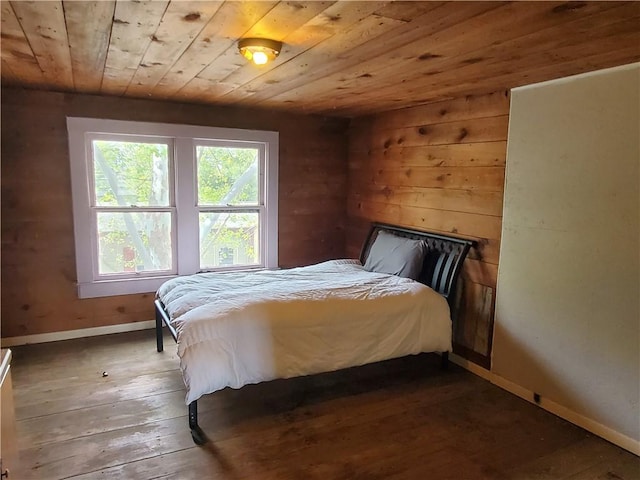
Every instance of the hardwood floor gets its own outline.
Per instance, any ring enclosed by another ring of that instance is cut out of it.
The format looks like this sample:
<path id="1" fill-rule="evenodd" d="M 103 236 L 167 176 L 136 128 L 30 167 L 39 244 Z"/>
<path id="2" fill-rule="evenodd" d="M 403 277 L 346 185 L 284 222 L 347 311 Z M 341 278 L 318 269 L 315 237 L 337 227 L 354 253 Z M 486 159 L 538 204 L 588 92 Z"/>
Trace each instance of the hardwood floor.
<path id="1" fill-rule="evenodd" d="M 537 479 L 640 479 L 640 459 L 452 365 L 448 371 L 441 371 L 436 355 L 420 355 L 333 373 L 225 390 L 199 400 L 200 424 L 212 440 L 207 447 L 195 447 L 188 431 L 183 386 L 174 344 L 168 337 L 164 354 L 156 353 L 153 330 L 15 348 L 12 368 L 22 470 L 11 472 L 14 479 L 222 479 L 227 480 L 346 479 Z"/>

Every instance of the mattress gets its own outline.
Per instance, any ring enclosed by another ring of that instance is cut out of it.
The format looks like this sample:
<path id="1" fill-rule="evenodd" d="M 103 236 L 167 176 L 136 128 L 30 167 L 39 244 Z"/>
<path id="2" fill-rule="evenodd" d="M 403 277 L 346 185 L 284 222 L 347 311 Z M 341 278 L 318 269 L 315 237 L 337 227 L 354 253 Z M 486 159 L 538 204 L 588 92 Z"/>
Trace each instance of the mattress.
<path id="1" fill-rule="evenodd" d="M 247 384 L 325 372 L 423 352 L 443 352 L 451 350 L 452 330 L 448 304 L 442 296 L 423 284 L 406 278 L 366 271 L 358 260 L 334 260 L 310 266 L 290 269 L 247 273 L 207 273 L 173 279 L 162 285 L 157 293 L 178 333 L 178 356 L 187 391 L 185 402 L 189 404 L 203 395 L 228 387 L 239 388 Z"/>

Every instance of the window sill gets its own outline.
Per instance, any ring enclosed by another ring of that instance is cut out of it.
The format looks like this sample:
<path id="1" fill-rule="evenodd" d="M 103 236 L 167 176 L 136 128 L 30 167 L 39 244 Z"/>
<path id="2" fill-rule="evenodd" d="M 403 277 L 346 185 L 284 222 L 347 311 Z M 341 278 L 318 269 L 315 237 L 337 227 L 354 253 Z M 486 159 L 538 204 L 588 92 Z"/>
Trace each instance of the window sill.
<path id="1" fill-rule="evenodd" d="M 180 276 L 181 275 L 165 275 L 152 277 L 103 280 L 77 284 L 78 297 L 81 299 L 125 295 L 148 293 L 155 293 L 161 285 L 167 281 Z M 234 269 L 219 271 L 203 271 L 197 273 L 237 273 L 244 272 L 248 273 L 271 269 L 269 268 L 260 267 L 256 268 Z"/>
<path id="2" fill-rule="evenodd" d="M 145 293 L 155 293 L 160 286 L 166 281 L 178 277 L 176 275 L 163 276 L 127 279 L 105 280 L 77 284 L 78 295 L 80 299 Z"/>

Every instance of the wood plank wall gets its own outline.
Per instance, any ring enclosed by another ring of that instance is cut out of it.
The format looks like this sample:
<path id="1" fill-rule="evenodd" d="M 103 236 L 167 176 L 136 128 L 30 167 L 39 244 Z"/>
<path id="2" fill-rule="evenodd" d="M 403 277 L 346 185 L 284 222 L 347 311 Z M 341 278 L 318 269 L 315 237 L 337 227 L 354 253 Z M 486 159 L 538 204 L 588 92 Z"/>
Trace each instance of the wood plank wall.
<path id="1" fill-rule="evenodd" d="M 495 292 L 500 243 L 509 102 L 508 92 L 500 91 L 488 95 L 464 97 L 356 119 L 352 122 L 349 139 L 349 175 L 347 235 L 347 256 L 357 256 L 371 220 L 448 233 L 478 240 L 478 248 L 473 249 L 464 266 L 463 279 L 458 289 L 459 303 L 454 329 L 456 351 L 486 366 L 489 362 Z"/>
<path id="2" fill-rule="evenodd" d="M 144 100 L 11 89 L 2 89 L 2 261 L 2 337 L 10 337 L 149 320 L 153 318 L 152 294 L 132 295 L 79 300 L 76 291 L 76 276 L 66 116 L 76 116 L 270 130 L 280 131 L 279 227 L 280 231 L 279 260 L 282 267 L 296 266 L 344 256 L 344 232 L 347 168 L 347 121 L 317 116 L 294 115 L 269 111 L 172 103 Z"/>

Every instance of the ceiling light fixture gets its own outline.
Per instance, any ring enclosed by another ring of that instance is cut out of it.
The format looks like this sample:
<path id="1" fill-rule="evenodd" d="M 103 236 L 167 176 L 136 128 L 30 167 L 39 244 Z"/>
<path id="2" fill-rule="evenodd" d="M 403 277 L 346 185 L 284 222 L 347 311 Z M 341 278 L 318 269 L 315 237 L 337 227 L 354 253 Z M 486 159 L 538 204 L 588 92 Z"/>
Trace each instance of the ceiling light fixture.
<path id="1" fill-rule="evenodd" d="M 260 38 L 245 38 L 238 41 L 238 47 L 241 54 L 248 60 L 257 65 L 263 65 L 275 59 L 279 54 L 282 47 L 282 42 Z"/>

